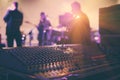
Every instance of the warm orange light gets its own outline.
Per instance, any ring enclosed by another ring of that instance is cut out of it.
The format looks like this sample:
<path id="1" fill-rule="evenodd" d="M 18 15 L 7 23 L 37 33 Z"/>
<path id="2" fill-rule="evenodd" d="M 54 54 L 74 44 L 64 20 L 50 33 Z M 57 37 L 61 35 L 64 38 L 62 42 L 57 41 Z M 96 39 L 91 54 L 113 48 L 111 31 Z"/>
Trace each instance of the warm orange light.
<path id="1" fill-rule="evenodd" d="M 79 19 L 80 17 L 80 15 L 75 15 L 73 16 L 75 19 Z"/>
<path id="2" fill-rule="evenodd" d="M 77 14 L 76 19 L 80 18 L 79 14 L 78 16 Z"/>

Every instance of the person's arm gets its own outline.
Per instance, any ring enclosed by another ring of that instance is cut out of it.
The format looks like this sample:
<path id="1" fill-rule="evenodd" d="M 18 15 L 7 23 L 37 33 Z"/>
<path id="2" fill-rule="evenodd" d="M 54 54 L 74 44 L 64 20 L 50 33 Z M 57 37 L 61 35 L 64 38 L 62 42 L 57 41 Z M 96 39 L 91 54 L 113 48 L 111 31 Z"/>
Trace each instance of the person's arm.
<path id="1" fill-rule="evenodd" d="M 18 24 L 19 26 L 22 25 L 23 21 L 23 15 L 20 11 L 19 13 L 19 18 L 16 20 L 18 20 Z"/>
<path id="2" fill-rule="evenodd" d="M 49 20 L 46 20 L 45 24 L 44 22 L 44 30 L 49 30 L 49 29 L 51 26 L 51 24 Z"/>
<path id="3" fill-rule="evenodd" d="M 6 15 L 5 15 L 3 19 L 4 19 L 5 22 L 8 22 L 10 18 L 10 11 L 8 11 Z"/>
<path id="4" fill-rule="evenodd" d="M 21 14 L 21 26 L 23 22 L 23 14 Z"/>
<path id="5" fill-rule="evenodd" d="M 51 26 L 52 26 L 50 22 L 51 21 L 48 21 L 48 25 Z"/>

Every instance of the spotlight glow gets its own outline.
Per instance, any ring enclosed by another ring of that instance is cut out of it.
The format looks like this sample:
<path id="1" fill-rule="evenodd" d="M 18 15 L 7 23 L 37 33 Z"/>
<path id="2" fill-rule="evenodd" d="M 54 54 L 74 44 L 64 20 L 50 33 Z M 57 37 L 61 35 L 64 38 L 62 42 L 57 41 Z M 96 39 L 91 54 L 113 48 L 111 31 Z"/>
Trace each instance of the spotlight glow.
<path id="1" fill-rule="evenodd" d="M 80 15 L 73 15 L 73 16 L 75 19 L 79 19 L 80 17 Z"/>
<path id="2" fill-rule="evenodd" d="M 81 17 L 78 15 L 77 14 L 76 19 L 79 19 Z"/>

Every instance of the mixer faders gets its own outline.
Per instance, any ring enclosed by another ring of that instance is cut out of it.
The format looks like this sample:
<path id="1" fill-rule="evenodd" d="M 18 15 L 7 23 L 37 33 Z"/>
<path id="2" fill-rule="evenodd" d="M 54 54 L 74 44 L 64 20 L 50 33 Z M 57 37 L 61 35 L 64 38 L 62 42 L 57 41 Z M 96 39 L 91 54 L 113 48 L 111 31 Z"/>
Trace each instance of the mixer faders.
<path id="1" fill-rule="evenodd" d="M 38 79 L 42 77 L 45 78 L 50 79 L 59 78 L 73 74 L 83 73 L 87 70 L 99 67 L 99 65 L 106 66 L 107 62 L 104 54 L 100 51 L 99 51 L 97 47 L 93 46 L 74 45 L 73 45 L 59 45 L 52 47 L 54 46 L 34 47 L 30 47 L 18 48 L 8 49 L 4 51 L 6 55 L 7 54 L 11 57 L 15 59 L 15 60 L 11 61 L 14 63 L 19 65 L 13 66 L 9 66 L 3 65 L 13 70 L 17 71 L 21 73 L 27 74 L 32 78 L 36 78 Z"/>

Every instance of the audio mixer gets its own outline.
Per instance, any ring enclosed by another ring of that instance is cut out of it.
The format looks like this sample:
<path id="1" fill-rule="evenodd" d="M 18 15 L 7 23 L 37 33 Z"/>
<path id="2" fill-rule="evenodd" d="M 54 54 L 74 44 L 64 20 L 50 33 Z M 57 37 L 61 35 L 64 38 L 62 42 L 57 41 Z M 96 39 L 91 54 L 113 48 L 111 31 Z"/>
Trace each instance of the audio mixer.
<path id="1" fill-rule="evenodd" d="M 106 71 L 108 69 L 109 63 L 107 59 L 106 60 L 106 55 L 101 51 L 99 49 L 96 45 L 84 45 L 72 44 L 68 44 L 64 45 L 49 46 L 31 47 L 21 47 L 6 49 L 2 49 L 0 55 L 0 66 L 1 66 L 10 70 L 8 71 L 15 72 L 15 74 L 21 74 L 24 76 L 26 76 L 32 79 L 43 80 L 63 80 L 61 79 L 72 75 L 77 76 L 83 77 L 86 75 L 90 75 L 95 74 L 96 71 L 98 71 L 99 72 L 103 70 L 103 66 Z M 95 71 L 93 70 L 97 70 Z"/>

